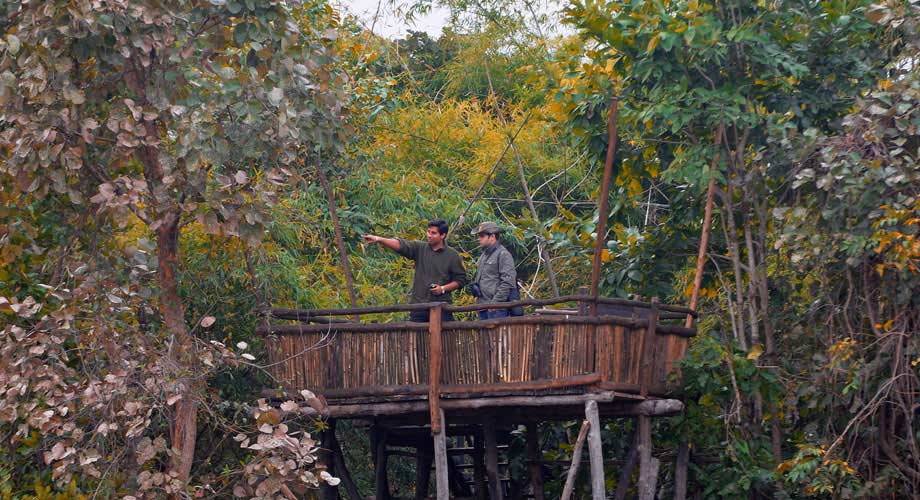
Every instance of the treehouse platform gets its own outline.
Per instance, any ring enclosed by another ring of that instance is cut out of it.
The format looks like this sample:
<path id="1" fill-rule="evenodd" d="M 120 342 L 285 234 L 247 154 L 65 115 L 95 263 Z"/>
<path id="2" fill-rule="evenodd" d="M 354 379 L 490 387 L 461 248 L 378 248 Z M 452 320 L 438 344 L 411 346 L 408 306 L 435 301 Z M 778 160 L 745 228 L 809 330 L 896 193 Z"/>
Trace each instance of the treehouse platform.
<path id="1" fill-rule="evenodd" d="M 508 431 L 511 424 L 527 426 L 528 434 L 542 421 L 583 419 L 592 420 L 595 431 L 585 432 L 592 449 L 591 462 L 603 461 L 600 449 L 600 418 L 637 417 L 641 420 L 681 412 L 682 402 L 669 397 L 669 377 L 696 331 L 683 323 L 696 314 L 686 307 L 577 294 L 548 300 L 528 300 L 504 304 L 457 306 L 439 303 L 314 310 L 272 309 L 272 317 L 289 323 L 263 326 L 258 331 L 266 336 L 271 372 L 285 393 L 296 394 L 304 388 L 324 398 L 326 406 L 317 412 L 329 419 L 357 419 L 371 425 L 376 461 L 384 476 L 377 482 L 376 498 L 389 498 L 386 477 L 387 446 L 414 446 L 417 451 L 420 482 L 427 476 L 434 458 L 439 498 L 484 495 L 487 482 L 490 498 L 502 498 L 513 491 L 513 478 L 502 479 L 497 457 L 503 430 Z M 456 470 L 456 448 L 448 457 L 447 435 L 471 440 L 474 445 L 464 447 L 472 457 L 471 487 L 461 489 L 463 473 Z M 486 320 L 465 320 L 480 310 L 521 305 L 529 310 L 525 316 Z M 359 317 L 390 318 L 393 314 L 429 309 L 429 323 L 358 321 Z M 339 469 L 345 469 L 333 431 L 327 444 Z M 530 488 L 534 498 L 543 498 L 537 472 L 531 469 Z M 416 498 L 427 498 L 427 479 L 423 486 L 416 486 Z M 592 465 L 592 481 L 603 494 L 603 480 L 599 483 Z M 539 469 L 540 454 L 538 447 L 531 458 Z M 346 484 L 350 497 L 359 498 L 358 493 Z M 448 311 L 458 320 L 441 321 Z M 651 457 L 640 465 L 647 474 Z"/>

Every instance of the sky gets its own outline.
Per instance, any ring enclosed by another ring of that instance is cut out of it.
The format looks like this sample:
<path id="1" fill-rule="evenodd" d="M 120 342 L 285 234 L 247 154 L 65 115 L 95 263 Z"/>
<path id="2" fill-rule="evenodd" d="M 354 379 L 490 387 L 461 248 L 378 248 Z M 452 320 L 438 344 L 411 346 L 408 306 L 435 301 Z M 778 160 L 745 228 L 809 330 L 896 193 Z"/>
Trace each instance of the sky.
<path id="1" fill-rule="evenodd" d="M 446 8 L 434 7 L 429 13 L 414 20 L 414 25 L 408 25 L 395 14 L 388 0 L 337 0 L 336 3 L 365 23 L 367 29 L 373 26 L 373 30 L 377 35 L 389 38 L 402 38 L 410 28 L 415 31 L 423 31 L 434 37 L 439 36 L 443 27 L 447 24 L 449 12 Z"/>

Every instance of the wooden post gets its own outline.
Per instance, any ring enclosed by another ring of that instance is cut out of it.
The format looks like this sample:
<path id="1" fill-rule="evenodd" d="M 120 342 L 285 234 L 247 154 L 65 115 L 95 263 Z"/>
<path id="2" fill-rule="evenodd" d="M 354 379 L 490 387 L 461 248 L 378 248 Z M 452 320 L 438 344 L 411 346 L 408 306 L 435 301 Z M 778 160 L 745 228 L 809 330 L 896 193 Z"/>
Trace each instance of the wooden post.
<path id="1" fill-rule="evenodd" d="M 652 298 L 647 327 L 641 341 L 640 353 L 641 357 L 640 372 L 640 395 L 644 397 L 648 396 L 648 387 L 650 383 L 652 375 L 652 359 L 654 355 L 656 330 L 659 316 L 659 298 Z"/>
<path id="2" fill-rule="evenodd" d="M 332 450 L 332 456 L 336 471 L 336 475 L 342 480 L 342 483 L 351 500 L 363 500 L 364 496 L 361 496 L 344 460 L 343 452 L 335 434 L 335 419 L 329 419 L 329 429 L 331 440 Z"/>
<path id="3" fill-rule="evenodd" d="M 618 110 L 618 98 L 612 98 L 608 118 L 608 146 L 605 161 L 604 171 L 598 210 L 598 223 L 596 233 L 596 239 L 592 270 L 591 293 L 595 300 L 591 305 L 591 311 L 592 315 L 596 314 L 599 280 L 599 275 L 602 253 L 605 239 L 609 191 L 612 174 L 612 165 L 616 147 L 617 127 L 616 123 Z"/>
<path id="4" fill-rule="evenodd" d="M 585 420 L 581 427 L 573 449 L 572 462 L 568 471 L 561 498 L 561 500 L 570 500 L 573 492 L 575 479 L 577 475 L 578 469 L 580 464 L 583 446 L 591 425 L 589 421 Z"/>
<path id="5" fill-rule="evenodd" d="M 378 500 L 389 500 L 390 496 L 387 474 L 387 458 L 386 442 L 387 438 L 385 430 L 377 428 L 372 431 L 375 437 L 374 441 L 375 457 L 375 498 Z"/>
<path id="6" fill-rule="evenodd" d="M 450 495 L 449 490 L 446 436 L 446 424 L 442 425 L 438 432 L 434 433 L 434 456 L 436 476 L 437 500 L 449 500 Z M 444 416 L 443 411 L 439 409 L 438 420 L 443 424 L 444 420 Z"/>
<path id="7" fill-rule="evenodd" d="M 638 433 L 634 432 L 634 437 L 626 458 L 617 483 L 617 487 L 614 493 L 613 500 L 625 500 L 631 480 L 632 475 L 638 460 Z"/>
<path id="8" fill-rule="evenodd" d="M 588 442 L 590 461 L 592 492 L 592 496 L 593 500 L 604 500 L 606 497 L 605 487 L 603 455 L 601 433 L 602 429 L 600 423 L 597 402 L 593 400 L 588 400 L 585 405 L 585 409 L 586 417 L 590 424 L 590 428 L 588 436 Z"/>
<path id="9" fill-rule="evenodd" d="M 483 439 L 482 435 L 474 435 L 473 453 L 474 475 L 475 496 L 477 500 L 485 500 L 487 496 L 486 493 L 486 485 L 485 480 L 486 472 L 484 460 L 484 454 Z"/>
<path id="10" fill-rule="evenodd" d="M 711 178 L 707 190 L 707 196 L 704 211 L 704 218 L 698 255 L 693 286 L 689 308 L 695 310 L 697 306 L 701 285 L 708 244 L 708 240 L 711 226 L 713 201 L 714 199 L 716 172 L 719 156 L 724 124 L 721 122 L 715 136 L 715 146 L 717 150 L 713 157 L 710 170 Z M 686 328 L 692 327 L 693 322 L 693 316 L 688 314 L 685 323 Z"/>
<path id="11" fill-rule="evenodd" d="M 416 469 L 415 500 L 423 500 L 428 498 L 432 464 L 434 460 L 433 447 L 427 446 L 423 443 L 419 443 L 416 449 Z"/>
<path id="12" fill-rule="evenodd" d="M 542 468 L 541 464 L 542 458 L 542 453 L 539 440 L 538 427 L 536 423 L 528 423 L 526 426 L 526 442 L 530 482 L 534 500 L 544 500 L 543 487 Z"/>
<path id="13" fill-rule="evenodd" d="M 442 414 L 440 410 L 440 377 L 442 353 L 441 334 L 441 303 L 430 308 L 429 323 L 429 400 L 431 431 L 434 436 L 441 432 L 441 423 L 440 418 Z"/>
<path id="14" fill-rule="evenodd" d="M 503 490 L 498 465 L 497 439 L 494 421 L 491 417 L 485 416 L 482 423 L 485 448 L 485 457 L 486 473 L 488 478 L 490 495 L 491 500 L 502 500 L 503 496 Z"/>
<path id="15" fill-rule="evenodd" d="M 687 491 L 688 463 L 689 463 L 690 447 L 688 441 L 682 440 L 679 444 L 675 463 L 674 486 L 674 500 L 685 500 Z"/>
<path id="16" fill-rule="evenodd" d="M 643 415 L 639 415 L 638 420 L 639 427 L 638 438 L 639 472 L 638 491 L 639 489 L 639 500 L 652 500 L 654 493 L 654 474 L 658 471 L 653 471 L 652 456 L 651 423 L 651 417 Z"/>
<path id="17" fill-rule="evenodd" d="M 318 465 L 323 466 L 331 475 L 336 476 L 336 470 L 333 459 L 333 438 L 334 428 L 330 428 L 321 433 L 321 443 L 317 458 Z M 320 500 L 339 500 L 338 489 L 323 482 L 320 483 Z"/>

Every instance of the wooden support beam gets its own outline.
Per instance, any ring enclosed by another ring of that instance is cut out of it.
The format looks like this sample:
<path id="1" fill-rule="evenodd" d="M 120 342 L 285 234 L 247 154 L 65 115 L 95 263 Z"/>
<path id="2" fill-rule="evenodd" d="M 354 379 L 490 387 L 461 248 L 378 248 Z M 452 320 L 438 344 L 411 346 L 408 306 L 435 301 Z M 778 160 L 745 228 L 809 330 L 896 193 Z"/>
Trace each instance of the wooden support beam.
<path id="1" fill-rule="evenodd" d="M 433 435 L 434 447 L 434 456 L 436 480 L 437 496 L 437 500 L 449 500 L 450 497 L 448 475 L 446 433 L 445 431 L 446 427 L 443 410 L 439 410 L 439 421 L 444 425 Z"/>
<path id="2" fill-rule="evenodd" d="M 551 407 L 580 406 L 590 399 L 603 403 L 613 402 L 617 393 L 611 391 L 582 394 L 534 397 L 530 396 L 514 396 L 467 399 L 444 399 L 439 405 L 442 409 L 451 411 L 458 410 L 477 410 L 489 408 L 509 407 L 510 410 L 528 408 L 527 412 L 534 411 L 540 412 Z M 408 401 L 402 402 L 330 406 L 327 413 L 330 418 L 348 418 L 395 415 L 428 412 L 429 404 L 425 401 Z M 665 416 L 680 412 L 684 406 L 679 400 L 667 399 L 656 399 L 643 401 L 610 410 L 609 416 Z M 303 411 L 304 415 L 315 415 L 315 412 Z"/>
<path id="3" fill-rule="evenodd" d="M 485 462 L 486 472 L 491 500 L 502 500 L 503 496 L 503 489 L 499 473 L 498 464 L 497 437 L 494 421 L 491 417 L 485 416 L 482 421 L 485 450 Z"/>
<path id="4" fill-rule="evenodd" d="M 675 461 L 674 486 L 674 500 L 686 500 L 689 456 L 690 456 L 690 448 L 689 444 L 686 440 L 682 440 L 679 444 Z"/>
<path id="5" fill-rule="evenodd" d="M 652 454 L 651 423 L 651 418 L 641 414 L 638 418 L 638 443 L 639 467 L 638 496 L 639 500 L 652 500 L 654 495 L 654 475 L 658 470 L 653 471 Z"/>
<path id="6" fill-rule="evenodd" d="M 528 423 L 526 426 L 526 447 L 531 488 L 533 493 L 534 500 L 544 500 L 542 469 L 541 463 L 542 459 L 542 452 L 540 444 L 540 437 L 538 433 L 538 423 Z"/>
<path id="7" fill-rule="evenodd" d="M 431 471 L 434 459 L 434 451 L 433 446 L 425 446 L 419 445 L 415 450 L 416 465 L 415 500 L 423 500 L 428 498 L 430 482 Z"/>
<path id="8" fill-rule="evenodd" d="M 372 432 L 372 441 L 374 445 L 375 481 L 375 498 L 378 500 L 390 500 L 390 495 L 387 474 L 387 453 L 386 446 L 387 438 L 385 429 L 375 428 Z"/>
<path id="9" fill-rule="evenodd" d="M 652 305 L 647 327 L 641 341 L 640 356 L 641 363 L 640 376 L 640 395 L 644 397 L 648 395 L 648 388 L 651 383 L 652 369 L 652 360 L 655 353 L 655 333 L 658 321 L 658 297 L 652 299 Z"/>
<path id="10" fill-rule="evenodd" d="M 442 352 L 441 325 L 441 305 L 436 305 L 430 308 L 429 325 L 429 394 L 428 392 L 431 422 L 431 431 L 433 435 L 441 432 L 440 409 L 440 379 Z"/>
<path id="11" fill-rule="evenodd" d="M 332 445 L 334 429 L 328 429 L 320 434 L 320 447 L 317 454 L 317 465 L 324 468 L 334 477 L 337 473 L 334 464 L 332 451 L 333 447 L 333 443 Z M 338 488 L 329 485 L 322 481 L 320 485 L 320 500 L 339 500 Z"/>
<path id="12" fill-rule="evenodd" d="M 333 463 L 335 467 L 336 476 L 340 478 L 350 500 L 363 500 L 364 496 L 361 496 L 344 460 L 344 455 L 335 433 L 336 422 L 332 418 L 328 421 L 331 444 L 331 448 Z"/>
<path id="13" fill-rule="evenodd" d="M 590 422 L 590 428 L 588 436 L 588 442 L 591 473 L 592 495 L 593 500 L 605 500 L 606 496 L 605 488 L 603 455 L 601 435 L 602 430 L 599 417 L 597 402 L 593 400 L 590 400 L 585 403 L 585 412 L 587 420 Z"/>
<path id="14" fill-rule="evenodd" d="M 485 479 L 486 473 L 484 458 L 483 436 L 479 435 L 473 437 L 474 441 L 473 462 L 474 478 L 475 496 L 477 500 L 485 500 L 487 496 Z"/>
<path id="15" fill-rule="evenodd" d="M 622 467 L 616 489 L 614 493 L 613 500 L 625 500 L 631 480 L 634 471 L 638 461 L 638 432 L 634 432 L 632 442 L 626 457 L 625 462 Z"/>
<path id="16" fill-rule="evenodd" d="M 584 420 L 580 430 L 573 449 L 572 462 L 569 468 L 563 490 L 561 500 L 570 500 L 574 489 L 575 481 L 581 460 L 582 450 L 591 425 L 588 420 Z"/>

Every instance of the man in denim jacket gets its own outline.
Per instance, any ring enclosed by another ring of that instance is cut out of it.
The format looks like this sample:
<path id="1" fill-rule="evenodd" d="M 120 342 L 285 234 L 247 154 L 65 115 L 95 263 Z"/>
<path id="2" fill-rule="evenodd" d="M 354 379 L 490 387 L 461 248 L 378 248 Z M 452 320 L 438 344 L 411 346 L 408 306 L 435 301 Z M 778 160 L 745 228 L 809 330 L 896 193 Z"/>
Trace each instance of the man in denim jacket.
<path id="1" fill-rule="evenodd" d="M 486 303 L 507 302 L 512 291 L 516 286 L 516 274 L 514 261 L 512 255 L 497 239 L 502 230 L 498 225 L 492 222 L 483 222 L 471 233 L 478 236 L 478 242 L 482 250 L 482 254 L 478 261 L 474 283 L 478 284 L 479 292 L 476 303 Z M 509 309 L 479 310 L 479 319 L 487 319 L 509 317 Z"/>

